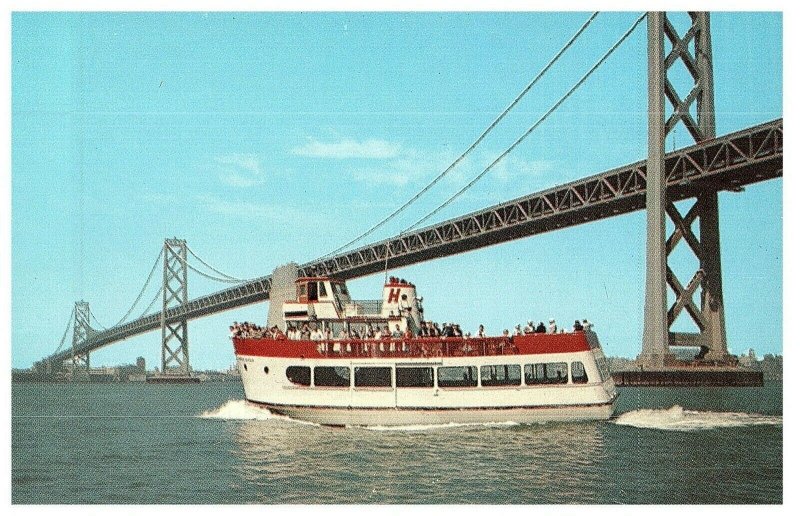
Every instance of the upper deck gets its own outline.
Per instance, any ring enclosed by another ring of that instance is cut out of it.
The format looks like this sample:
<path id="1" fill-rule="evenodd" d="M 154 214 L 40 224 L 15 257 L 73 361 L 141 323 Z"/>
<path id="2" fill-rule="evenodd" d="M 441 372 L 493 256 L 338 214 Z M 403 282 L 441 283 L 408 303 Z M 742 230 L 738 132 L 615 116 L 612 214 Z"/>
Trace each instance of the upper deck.
<path id="1" fill-rule="evenodd" d="M 438 337 L 405 338 L 324 340 L 318 341 L 263 338 L 232 338 L 236 355 L 268 357 L 315 359 L 355 359 L 378 358 L 399 359 L 449 357 L 519 355 L 566 353 L 588 351 L 599 346 L 596 336 L 592 331 L 571 333 L 551 334 L 531 334 L 509 337 L 464 338 L 460 337 L 444 338 Z"/>

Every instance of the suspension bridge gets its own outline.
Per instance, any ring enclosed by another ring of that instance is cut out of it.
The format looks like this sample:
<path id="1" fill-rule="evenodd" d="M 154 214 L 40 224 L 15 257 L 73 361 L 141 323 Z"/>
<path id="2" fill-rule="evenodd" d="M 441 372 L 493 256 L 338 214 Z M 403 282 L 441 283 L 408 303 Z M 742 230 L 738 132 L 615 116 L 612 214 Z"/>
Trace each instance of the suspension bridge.
<path id="1" fill-rule="evenodd" d="M 442 222 L 419 227 L 486 174 L 532 132 L 539 127 L 636 28 L 644 14 L 562 98 L 476 178 L 432 212 L 395 237 L 347 250 L 408 206 L 457 165 L 483 139 L 549 69 L 596 16 L 596 12 L 527 87 L 457 160 L 418 194 L 358 238 L 327 255 L 298 267 L 302 276 L 327 275 L 351 279 L 493 245 L 646 209 L 647 213 L 647 251 L 643 343 L 639 359 L 641 366 L 656 370 L 670 366 L 670 346 L 689 345 L 707 349 L 709 357 L 724 363 L 729 357 L 726 341 L 721 273 L 717 193 L 723 191 L 739 192 L 747 185 L 783 176 L 783 119 L 777 119 L 722 136 L 715 135 L 712 64 L 709 13 L 690 13 L 691 25 L 684 35 L 678 33 L 665 13 L 647 12 L 648 90 L 649 115 L 647 159 L 573 181 Z M 99 329 L 87 302 L 77 301 L 56 351 L 35 364 L 36 371 L 53 372 L 67 364 L 88 369 L 90 353 L 128 338 L 161 329 L 162 372 L 190 374 L 188 324 L 190 320 L 270 299 L 273 274 L 247 280 L 236 279 L 209 265 L 181 239 L 166 239 L 143 287 L 129 311 L 113 327 Z M 689 247 L 700 267 L 685 286 L 670 269 L 667 256 L 681 244 Z M 193 299 L 187 299 L 189 271 L 233 286 Z M 666 154 L 665 136 L 681 123 L 697 143 Z M 695 83 L 687 95 L 680 96 L 666 75 L 671 66 L 684 66 Z M 128 320 L 162 263 L 161 288 L 139 317 Z M 671 332 L 671 325 L 684 310 L 697 327 L 697 332 Z M 682 215 L 673 203 L 688 199 L 696 200 L 688 212 Z M 667 287 L 674 293 L 674 302 L 667 303 Z M 666 234 L 666 220 L 672 221 L 672 234 Z M 691 229 L 697 220 L 701 229 L 698 236 Z M 700 291 L 700 307 L 693 299 Z M 72 342 L 65 346 L 71 328 Z M 152 310 L 160 297 L 160 309 Z M 665 40 L 672 45 L 665 53 Z"/>

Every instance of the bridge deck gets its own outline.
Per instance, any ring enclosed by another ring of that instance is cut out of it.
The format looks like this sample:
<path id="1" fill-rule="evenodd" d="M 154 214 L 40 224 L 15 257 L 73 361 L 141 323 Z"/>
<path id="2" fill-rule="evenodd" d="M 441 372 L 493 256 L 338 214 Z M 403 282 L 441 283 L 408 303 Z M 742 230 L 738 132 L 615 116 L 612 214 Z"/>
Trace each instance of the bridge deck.
<path id="1" fill-rule="evenodd" d="M 635 163 L 515 199 L 505 203 L 327 258 L 300 266 L 300 275 L 326 274 L 348 279 L 383 271 L 385 266 L 393 268 L 460 253 L 483 247 L 644 209 L 646 188 L 646 161 Z M 667 196 L 672 201 L 694 197 L 709 191 L 736 190 L 746 185 L 782 176 L 783 124 L 782 118 L 672 152 L 666 156 Z M 164 314 L 167 321 L 196 318 L 269 299 L 272 277 L 267 276 L 190 301 L 185 307 L 172 308 Z M 159 328 L 162 316 L 160 312 L 91 335 L 84 347 L 75 351 L 83 354 L 115 342 Z M 72 357 L 70 349 L 44 359 L 57 362 Z"/>

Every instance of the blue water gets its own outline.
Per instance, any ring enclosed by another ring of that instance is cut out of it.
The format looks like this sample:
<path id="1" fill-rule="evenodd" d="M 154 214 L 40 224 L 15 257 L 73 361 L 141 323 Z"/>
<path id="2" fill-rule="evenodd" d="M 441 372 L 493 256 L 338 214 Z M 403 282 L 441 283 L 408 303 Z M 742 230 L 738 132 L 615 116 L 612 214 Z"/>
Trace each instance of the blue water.
<path id="1" fill-rule="evenodd" d="M 238 383 L 211 383 L 196 385 L 98 384 L 14 384 L 12 390 L 12 502 L 17 504 L 84 503 L 120 504 L 371 503 L 657 504 L 782 503 L 782 386 L 774 382 L 762 388 L 622 388 L 615 421 L 577 424 L 514 424 L 418 426 L 403 428 L 326 428 L 273 416 L 242 401 L 242 386 Z"/>

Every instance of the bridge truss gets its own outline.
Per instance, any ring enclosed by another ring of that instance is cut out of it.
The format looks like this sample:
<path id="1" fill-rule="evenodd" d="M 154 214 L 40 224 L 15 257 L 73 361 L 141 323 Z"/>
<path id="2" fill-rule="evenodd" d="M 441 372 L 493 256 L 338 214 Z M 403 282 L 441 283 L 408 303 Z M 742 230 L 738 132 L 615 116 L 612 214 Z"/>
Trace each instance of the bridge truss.
<path id="1" fill-rule="evenodd" d="M 300 265 L 300 275 L 333 275 L 343 279 L 350 279 L 421 262 L 644 209 L 647 184 L 647 161 L 638 162 L 538 192 L 353 250 Z M 665 158 L 666 198 L 672 202 L 721 191 L 739 191 L 746 185 L 781 177 L 783 172 L 783 119 L 778 119 L 668 153 Z M 163 310 L 99 332 L 92 331 L 91 336 L 73 350 L 66 350 L 42 360 L 54 364 L 128 338 L 160 328 L 162 323 L 172 324 L 267 300 L 272 286 L 272 276 L 264 276 Z"/>

